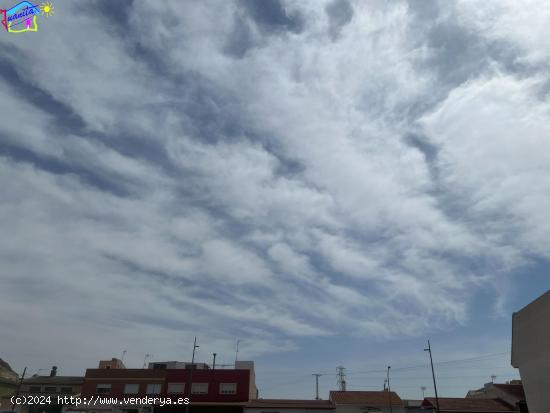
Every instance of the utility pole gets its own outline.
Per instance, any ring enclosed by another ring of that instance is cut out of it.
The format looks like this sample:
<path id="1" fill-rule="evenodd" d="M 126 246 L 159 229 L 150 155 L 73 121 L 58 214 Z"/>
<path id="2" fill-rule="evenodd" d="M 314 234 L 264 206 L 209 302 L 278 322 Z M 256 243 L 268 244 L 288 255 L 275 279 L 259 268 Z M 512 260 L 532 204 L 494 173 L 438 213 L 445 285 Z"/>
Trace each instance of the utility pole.
<path id="1" fill-rule="evenodd" d="M 422 399 L 426 398 L 425 397 L 425 394 L 426 386 L 421 386 L 422 395 Z"/>
<path id="2" fill-rule="evenodd" d="M 390 413 L 393 413 L 392 404 L 391 390 L 390 381 L 390 372 L 391 366 L 388 366 L 387 369 L 387 375 L 388 393 L 388 397 Z"/>
<path id="3" fill-rule="evenodd" d="M 423 350 L 429 352 L 431 367 L 433 380 L 435 396 L 436 400 L 436 413 L 440 413 L 439 401 L 438 396 L 436 384 L 436 382 L 434 370 L 433 361 L 431 347 L 429 339 L 428 341 L 428 348 Z"/>
<path id="4" fill-rule="evenodd" d="M 216 357 L 217 354 L 215 353 L 213 353 L 213 359 L 212 370 L 214 370 L 215 369 Z"/>
<path id="5" fill-rule="evenodd" d="M 192 358 L 189 375 L 189 384 L 188 388 L 187 393 L 190 399 L 192 387 L 192 379 L 194 367 L 194 363 L 195 353 L 196 348 L 201 347 L 196 344 L 197 340 L 196 336 L 195 335 L 194 340 L 192 355 Z M 186 408 L 184 412 L 189 413 L 189 404 L 186 404 Z"/>
<path id="6" fill-rule="evenodd" d="M 123 363 L 125 355 L 127 351 L 125 350 L 123 350 L 121 358 L 121 362 Z"/>
<path id="7" fill-rule="evenodd" d="M 338 379 L 338 383 L 340 391 L 346 391 L 346 387 L 345 372 L 344 374 L 345 369 L 343 366 L 339 366 L 337 367 L 338 373 L 337 375 Z"/>
<path id="8" fill-rule="evenodd" d="M 316 384 L 316 396 L 315 400 L 320 400 L 319 395 L 319 377 L 323 375 L 321 374 L 313 374 L 311 375 L 315 376 Z"/>
<path id="9" fill-rule="evenodd" d="M 14 402 L 12 403 L 12 407 L 11 411 L 13 412 L 15 407 L 15 400 L 19 395 L 20 389 L 24 378 L 26 373 L 27 367 L 25 367 L 20 380 L 17 387 L 15 395 Z"/>
<path id="10" fill-rule="evenodd" d="M 494 379 L 495 380 L 497 376 L 493 374 L 492 376 L 491 374 L 491 382 L 494 383 Z"/>

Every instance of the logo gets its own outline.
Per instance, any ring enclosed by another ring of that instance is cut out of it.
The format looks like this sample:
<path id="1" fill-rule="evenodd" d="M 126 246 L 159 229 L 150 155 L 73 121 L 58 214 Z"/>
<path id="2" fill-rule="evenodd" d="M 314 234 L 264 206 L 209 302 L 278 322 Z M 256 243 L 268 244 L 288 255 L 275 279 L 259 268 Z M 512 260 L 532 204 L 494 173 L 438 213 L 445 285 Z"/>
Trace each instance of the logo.
<path id="1" fill-rule="evenodd" d="M 2 18 L 2 26 L 10 33 L 17 33 L 33 31 L 35 32 L 38 30 L 37 17 L 42 16 L 50 17 L 54 12 L 54 7 L 52 3 L 48 1 L 43 2 L 38 5 L 30 3 L 29 1 L 22 1 L 9 9 L 0 9 L 0 13 Z"/>

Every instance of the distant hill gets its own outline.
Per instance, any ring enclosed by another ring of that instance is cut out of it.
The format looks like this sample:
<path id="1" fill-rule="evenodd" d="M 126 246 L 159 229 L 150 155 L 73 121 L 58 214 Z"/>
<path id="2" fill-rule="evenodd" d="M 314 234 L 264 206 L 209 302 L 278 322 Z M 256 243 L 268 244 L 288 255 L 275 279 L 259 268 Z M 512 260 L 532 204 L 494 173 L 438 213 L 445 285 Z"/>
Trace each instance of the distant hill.
<path id="1" fill-rule="evenodd" d="M 7 362 L 0 358 L 0 379 L 2 379 L 10 381 L 17 381 L 18 377 L 17 373 L 13 371 L 9 364 Z"/>

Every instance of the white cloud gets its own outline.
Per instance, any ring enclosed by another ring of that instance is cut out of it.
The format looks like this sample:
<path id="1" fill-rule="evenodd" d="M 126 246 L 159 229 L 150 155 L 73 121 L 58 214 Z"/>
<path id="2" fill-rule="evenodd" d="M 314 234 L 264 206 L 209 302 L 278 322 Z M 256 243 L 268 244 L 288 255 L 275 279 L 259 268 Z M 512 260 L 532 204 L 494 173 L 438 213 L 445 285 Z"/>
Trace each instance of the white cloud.
<path id="1" fill-rule="evenodd" d="M 80 336 L 88 344 L 99 334 L 109 335 L 111 344 L 85 345 L 78 363 L 115 354 L 130 343 L 134 354 L 152 352 L 185 359 L 179 341 L 187 343 L 199 331 L 207 349 L 230 355 L 235 338 L 245 336 L 245 352 L 254 357 L 281 351 L 298 351 L 304 339 L 371 336 L 385 341 L 470 324 L 477 293 L 498 285 L 494 304 L 505 312 L 511 272 L 534 255 L 548 259 L 548 149 L 548 104 L 543 92 L 547 73 L 534 70 L 543 59 L 544 13 L 523 17 L 512 3 L 488 3 L 472 14 L 472 3 L 462 2 L 442 13 L 452 21 L 456 13 L 456 33 L 473 33 L 485 42 L 506 41 L 524 51 L 518 57 L 531 71 L 510 74 L 499 64 L 483 60 L 465 83 L 442 82 L 436 70 L 418 63 L 448 51 L 426 44 L 427 32 L 414 30 L 418 22 L 404 3 L 353 2 L 353 18 L 333 37 L 323 3 L 286 3 L 287 13 L 299 13 L 304 22 L 303 31 L 266 30 L 238 3 L 169 3 L 137 2 L 124 22 L 108 30 L 104 15 L 81 12 L 28 43 L 9 37 L 3 42 L 34 65 L 5 61 L 42 100 L 14 92 L 8 73 L 0 84 L 3 112 L 13 121 L 0 124 L 3 155 L 0 159 L 0 224 L 7 235 L 0 242 L 2 288 L 0 321 L 11 329 L 21 329 L 6 315 L 11 307 L 24 314 L 21 325 L 36 328 L 56 358 Z M 236 21 L 250 26 L 250 45 L 240 58 L 226 52 Z M 20 332 L 24 347 L 12 343 L 7 352 L 20 363 L 37 348 L 27 332 Z M 531 38 L 518 24 L 509 34 L 503 29 L 515 19 L 533 19 L 537 33 Z M 58 7 L 73 15 L 80 6 L 69 2 Z M 422 142 L 411 144 L 405 137 L 414 131 Z M 48 328 L 57 320 L 65 320 L 65 327 Z"/>
<path id="2" fill-rule="evenodd" d="M 537 89 L 540 85 L 539 78 L 523 79 L 497 73 L 490 78 L 484 78 L 470 82 L 452 92 L 447 100 L 435 111 L 424 118 L 422 122 L 429 137 L 441 147 L 440 164 L 444 184 L 464 202 L 468 215 L 475 221 L 479 236 L 485 238 L 493 247 L 511 247 L 513 251 L 506 251 L 506 255 L 517 252 L 509 258 L 514 258 L 530 252 L 547 256 L 547 241 L 543 234 L 549 230 L 544 219 L 550 200 L 549 184 L 543 177 L 549 173 L 550 158 L 548 154 L 550 149 L 546 137 L 550 131 L 548 124 L 549 103 L 537 98 Z"/>

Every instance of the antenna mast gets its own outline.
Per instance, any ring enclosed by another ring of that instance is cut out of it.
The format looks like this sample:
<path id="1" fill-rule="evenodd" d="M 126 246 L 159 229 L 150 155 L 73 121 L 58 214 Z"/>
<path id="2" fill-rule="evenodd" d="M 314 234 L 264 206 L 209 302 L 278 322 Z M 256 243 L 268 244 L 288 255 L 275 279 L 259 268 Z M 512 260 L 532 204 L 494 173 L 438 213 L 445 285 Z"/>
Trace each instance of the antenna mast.
<path id="1" fill-rule="evenodd" d="M 141 368 L 145 369 L 146 367 L 147 360 L 152 356 L 151 354 L 147 353 L 144 358 L 143 367 Z"/>

